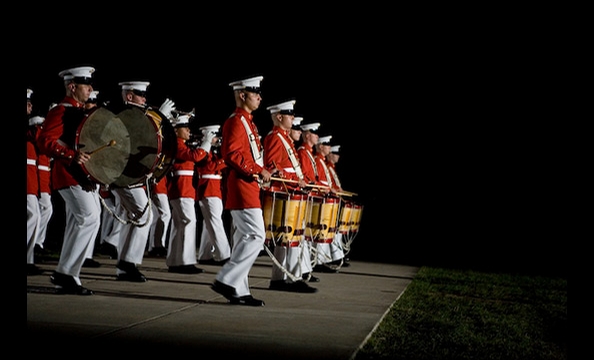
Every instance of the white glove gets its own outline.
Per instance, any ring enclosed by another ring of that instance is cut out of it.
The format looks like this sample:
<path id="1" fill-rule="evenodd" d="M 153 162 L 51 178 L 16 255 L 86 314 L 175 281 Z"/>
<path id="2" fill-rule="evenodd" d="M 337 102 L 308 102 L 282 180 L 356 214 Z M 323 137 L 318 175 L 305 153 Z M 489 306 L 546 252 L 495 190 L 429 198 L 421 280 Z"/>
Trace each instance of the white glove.
<path id="1" fill-rule="evenodd" d="M 202 142 L 201 143 L 200 148 L 204 149 L 206 152 L 210 152 L 211 147 L 212 143 L 212 140 L 216 137 L 216 133 L 208 131 L 203 134 Z"/>
<path id="2" fill-rule="evenodd" d="M 30 126 L 34 125 L 38 125 L 43 123 L 45 119 L 44 117 L 38 116 L 34 116 L 30 118 L 29 119 L 29 124 Z"/>
<path id="3" fill-rule="evenodd" d="M 161 106 L 160 105 L 159 111 L 169 119 L 171 120 L 173 116 L 171 111 L 175 110 L 175 104 L 172 100 L 168 99 L 167 98 Z"/>

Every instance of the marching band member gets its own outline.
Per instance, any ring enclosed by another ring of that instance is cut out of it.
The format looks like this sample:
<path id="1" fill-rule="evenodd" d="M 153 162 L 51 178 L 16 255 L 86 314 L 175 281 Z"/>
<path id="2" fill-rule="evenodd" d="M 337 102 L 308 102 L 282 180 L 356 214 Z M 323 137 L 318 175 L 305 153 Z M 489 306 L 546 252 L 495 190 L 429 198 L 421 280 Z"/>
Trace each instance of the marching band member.
<path id="1" fill-rule="evenodd" d="M 314 195 L 320 193 L 323 188 L 317 187 L 318 186 L 324 186 L 319 180 L 318 167 L 316 163 L 314 149 L 316 148 L 319 141 L 319 134 L 318 134 L 320 123 L 313 123 L 309 124 L 301 124 L 302 134 L 302 143 L 298 150 L 299 158 L 301 162 L 304 176 L 308 184 L 316 186 L 310 193 Z M 310 263 L 314 263 L 317 264 L 317 243 L 310 232 L 306 228 L 306 243 L 309 247 L 310 251 Z M 320 272 L 335 272 L 337 271 L 329 267 L 316 265 L 313 270 Z M 310 219 L 307 220 L 311 223 Z"/>
<path id="2" fill-rule="evenodd" d="M 339 160 L 340 156 L 339 150 L 341 145 L 332 145 L 329 150 L 325 158 L 328 171 L 329 172 L 333 190 L 339 193 L 344 191 L 336 170 L 336 164 Z M 332 259 L 331 265 L 335 265 L 339 267 L 347 267 L 351 265 L 345 255 L 343 246 L 342 233 L 336 230 L 334 241 L 330 244 Z"/>
<path id="3" fill-rule="evenodd" d="M 28 126 L 26 134 L 27 142 L 27 238 L 27 275 L 36 275 L 43 272 L 40 268 L 35 265 L 35 250 L 36 240 L 40 231 L 40 223 L 41 219 L 40 206 L 39 190 L 38 151 L 36 143 L 38 132 L 37 124 L 41 124 L 44 119 L 39 116 L 31 116 L 33 107 L 31 96 L 34 92 L 30 89 L 27 89 L 27 116 Z"/>
<path id="4" fill-rule="evenodd" d="M 257 128 L 253 120 L 252 112 L 259 108 L 262 99 L 260 89 L 260 83 L 263 77 L 259 76 L 233 82 L 229 84 L 233 89 L 236 108 L 229 118 L 223 123 L 221 152 L 227 168 L 224 197 L 225 209 L 229 210 L 232 218 L 232 248 L 230 260 L 224 264 L 216 276 L 212 289 L 229 300 L 231 304 L 254 306 L 264 306 L 264 301 L 254 298 L 251 294 L 248 277 L 250 270 L 265 242 L 265 228 L 260 197 L 260 181 L 266 182 L 270 180 L 271 174 L 264 166 L 262 148 Z"/>
<path id="5" fill-rule="evenodd" d="M 333 233 L 332 238 L 326 239 L 320 239 L 316 241 L 317 265 L 313 268 L 316 270 L 325 271 L 328 265 L 334 265 L 333 261 L 341 262 L 344 257 L 343 249 L 335 244 L 338 222 L 338 218 L 331 218 L 331 221 L 329 233 Z M 320 137 L 316 146 L 314 158 L 316 162 L 318 178 L 319 182 L 330 189 L 331 193 L 335 193 L 336 187 L 333 182 L 330 172 L 326 164 L 326 157 L 330 152 L 331 145 L 330 141 L 333 136 L 329 135 L 328 136 Z M 328 196 L 332 196 L 330 193 Z"/>
<path id="6" fill-rule="evenodd" d="M 64 200 L 65 204 L 65 228 L 63 241 L 58 264 L 50 279 L 56 286 L 59 293 L 65 293 L 81 295 L 93 295 L 92 291 L 82 286 L 79 275 L 83 264 L 88 247 L 92 247 L 100 227 L 101 206 L 98 191 L 99 185 L 86 176 L 82 167 L 92 156 L 87 153 L 75 149 L 76 129 L 86 116 L 84 105 L 93 90 L 92 81 L 93 67 L 83 66 L 62 71 L 58 74 L 63 80 L 66 94 L 62 101 L 56 106 L 50 109 L 38 138 L 37 143 L 41 152 L 54 159 L 54 165 L 51 172 L 53 188 L 57 190 Z"/>
<path id="7" fill-rule="evenodd" d="M 172 222 L 170 228 L 168 252 L 166 260 L 166 264 L 172 273 L 193 274 L 201 273 L 205 271 L 195 266 L 197 262 L 196 251 L 196 225 L 197 221 L 195 208 L 196 190 L 193 185 L 195 163 L 209 159 L 212 140 L 216 136 L 212 132 L 205 135 L 199 148 L 189 148 L 186 143 L 191 137 L 190 122 L 190 115 L 179 115 L 172 120 L 177 138 L 177 150 L 172 170 L 172 176 L 167 182 L 169 200 L 171 208 Z"/>
<path id="8" fill-rule="evenodd" d="M 301 263 L 302 275 L 302 279 L 311 282 L 318 282 L 321 280 L 312 274 L 312 263 L 310 245 L 311 247 L 311 241 L 307 241 L 304 236 L 304 240 L 302 243 L 302 250 L 300 259 Z M 291 138 L 294 142 L 295 148 L 299 148 L 299 144 L 301 143 L 302 139 L 301 139 L 303 131 L 302 132 L 301 124 L 303 120 L 303 117 L 294 117 L 291 129 L 289 133 Z M 299 160 L 300 166 L 302 162 Z M 307 223 L 307 218 L 305 220 Z M 303 175 L 303 169 L 302 172 Z"/>
<path id="9" fill-rule="evenodd" d="M 270 185 L 269 190 L 287 193 L 288 199 L 295 193 L 303 195 L 303 201 L 292 201 L 288 204 L 296 203 L 298 208 L 284 209 L 291 213 L 291 209 L 297 212 L 284 217 L 283 221 L 289 221 L 289 216 L 294 218 L 295 222 L 299 221 L 299 211 L 301 206 L 304 215 L 307 199 L 302 190 L 306 185 L 293 141 L 290 136 L 294 115 L 294 105 L 297 101 L 293 100 L 267 107 L 270 112 L 273 124 L 271 132 L 267 134 L 263 141 L 264 149 L 264 163 L 275 167 L 280 178 L 293 181 L 293 183 L 272 180 Z M 267 232 L 273 234 L 271 241 L 274 246 L 273 254 L 276 261 L 273 262 L 271 278 L 269 289 L 275 290 L 304 293 L 315 293 L 317 289 L 309 286 L 302 278 L 303 274 L 301 267 L 301 255 L 304 247 L 305 215 L 300 224 L 290 224 L 292 232 L 289 239 L 283 239 L 277 242 L 275 230 Z M 287 236 L 281 233 L 281 237 Z M 301 232 L 296 235 L 295 232 Z"/>
<path id="10" fill-rule="evenodd" d="M 228 261 L 230 257 L 231 249 L 230 243 L 224 226 L 223 215 L 223 194 L 222 189 L 223 173 L 227 166 L 220 154 L 220 137 L 215 137 L 215 142 L 211 149 L 211 158 L 196 164 L 196 196 L 203 220 L 198 253 L 198 260 L 200 264 L 221 265 Z M 210 132 L 216 133 L 220 130 L 220 125 L 212 125 L 199 128 L 203 134 Z"/>
<path id="11" fill-rule="evenodd" d="M 119 220 L 115 222 L 113 231 L 119 233 L 118 246 L 118 260 L 116 266 L 116 276 L 118 280 L 134 282 L 147 282 L 147 278 L 139 271 L 138 265 L 142 263 L 150 229 L 150 220 L 151 210 L 147 205 L 149 201 L 146 187 L 141 184 L 133 184 L 123 187 L 110 187 L 115 199 L 115 203 L 120 205 L 114 211 L 119 214 L 124 214 L 127 219 L 124 224 Z M 133 107 L 138 107 L 144 110 L 148 108 L 146 93 L 150 82 L 142 81 L 131 81 L 129 82 L 120 82 L 122 102 L 118 104 L 110 104 L 111 110 L 116 115 L 126 109 Z M 172 119 L 172 110 L 175 110 L 175 103 L 167 98 L 158 110 L 167 118 Z"/>

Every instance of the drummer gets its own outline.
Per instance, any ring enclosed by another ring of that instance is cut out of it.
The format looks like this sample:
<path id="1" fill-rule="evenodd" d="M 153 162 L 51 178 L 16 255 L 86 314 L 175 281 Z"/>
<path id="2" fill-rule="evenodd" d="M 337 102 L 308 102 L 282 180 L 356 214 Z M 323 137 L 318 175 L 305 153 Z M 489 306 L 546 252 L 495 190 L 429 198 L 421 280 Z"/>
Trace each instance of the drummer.
<path id="1" fill-rule="evenodd" d="M 316 243 L 317 263 L 313 270 L 317 271 L 328 272 L 329 268 L 333 273 L 337 268 L 333 265 L 341 264 L 344 257 L 344 253 L 342 247 L 335 245 L 336 237 L 335 235 L 330 243 L 324 241 Z M 319 183 L 328 188 L 332 193 L 336 193 L 336 187 L 332 179 L 330 172 L 326 163 L 326 157 L 330 152 L 332 135 L 326 135 L 328 136 L 319 137 L 318 142 L 315 148 L 315 153 L 314 157 L 316 164 Z M 336 219 L 336 224 L 329 224 L 338 227 L 338 219 Z"/>
<path id="2" fill-rule="evenodd" d="M 88 248 L 93 246 L 100 227 L 101 209 L 99 194 L 99 185 L 86 176 L 82 166 L 91 159 L 91 155 L 76 149 L 76 130 L 86 117 L 85 104 L 93 90 L 92 78 L 95 68 L 88 66 L 81 66 L 62 71 L 58 74 L 63 80 L 66 94 L 62 101 L 49 111 L 37 141 L 40 151 L 55 160 L 52 172 L 52 183 L 65 202 L 65 231 L 58 264 L 50 279 L 60 293 L 83 295 L 92 295 L 93 291 L 82 286 L 80 274 Z"/>
<path id="3" fill-rule="evenodd" d="M 139 271 L 138 267 L 142 262 L 148 240 L 150 228 L 149 223 L 151 210 L 147 205 L 149 201 L 146 186 L 141 183 L 120 187 L 111 187 L 115 199 L 116 207 L 114 213 L 123 215 L 125 222 L 116 221 L 112 231 L 119 235 L 116 241 L 118 245 L 116 269 L 116 278 L 121 281 L 138 282 L 147 282 L 147 278 Z M 142 109 L 148 109 L 147 100 L 147 89 L 151 82 L 147 81 L 130 81 L 126 82 L 120 82 L 122 102 L 109 105 L 110 109 L 116 115 L 129 108 L 138 107 Z M 175 110 L 175 103 L 167 98 L 158 110 L 166 117 L 172 119 L 172 111 Z"/>
<path id="4" fill-rule="evenodd" d="M 290 136 L 294 115 L 294 109 L 295 99 L 267 107 L 270 112 L 273 125 L 272 129 L 263 140 L 264 152 L 264 164 L 276 169 L 278 178 L 287 179 L 287 182 L 271 180 L 269 191 L 294 192 L 301 192 L 300 189 L 304 189 L 306 185 L 293 140 Z M 294 236 L 290 239 L 274 246 L 274 256 L 277 261 L 273 263 L 271 279 L 269 289 L 274 290 L 304 293 L 312 293 L 317 292 L 316 288 L 311 287 L 303 281 L 300 257 L 304 244 L 301 237 Z M 304 229 L 306 222 L 302 222 L 302 227 L 295 226 L 296 229 Z M 305 210 L 306 197 L 302 204 Z"/>
<path id="5" fill-rule="evenodd" d="M 331 145 L 328 153 L 325 158 L 332 185 L 334 191 L 339 193 L 344 191 L 337 172 L 336 169 L 336 165 L 340 158 L 340 145 Z M 333 261 L 329 264 L 341 267 L 347 267 L 351 265 L 344 253 L 342 234 L 338 231 L 336 231 L 333 241 L 330 245 Z"/>
<path id="6" fill-rule="evenodd" d="M 312 274 L 312 270 L 311 249 L 310 249 L 312 242 L 310 241 L 303 241 L 302 246 L 303 246 L 300 258 L 302 274 L 302 279 L 311 282 L 318 282 L 321 280 Z M 290 132 L 290 136 L 294 143 L 294 147 L 298 148 L 302 141 L 302 132 L 301 124 L 303 121 L 303 117 L 299 116 L 295 116 L 293 120 L 292 126 Z M 301 166 L 301 160 L 299 160 L 300 164 Z M 302 174 L 303 172 L 303 166 L 302 168 Z M 305 220 L 307 221 L 307 217 Z"/>

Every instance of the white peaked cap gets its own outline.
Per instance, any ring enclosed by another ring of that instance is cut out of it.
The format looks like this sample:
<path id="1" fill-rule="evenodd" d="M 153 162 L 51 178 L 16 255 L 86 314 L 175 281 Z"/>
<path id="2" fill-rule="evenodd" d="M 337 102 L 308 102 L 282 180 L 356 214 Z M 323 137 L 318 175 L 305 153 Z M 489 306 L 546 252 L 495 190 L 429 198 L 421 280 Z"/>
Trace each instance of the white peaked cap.
<path id="1" fill-rule="evenodd" d="M 209 132 L 216 133 L 219 131 L 220 127 L 220 125 L 210 125 L 208 126 L 204 126 L 199 128 L 204 134 Z"/>
<path id="2" fill-rule="evenodd" d="M 303 117 L 294 117 L 292 125 L 292 128 L 296 130 L 301 130 L 301 129 L 300 125 L 303 120 Z"/>
<path id="3" fill-rule="evenodd" d="M 332 137 L 330 134 L 329 136 L 327 136 L 319 137 L 318 142 L 318 144 L 329 145 L 330 141 Z"/>
<path id="4" fill-rule="evenodd" d="M 31 99 L 31 95 L 33 94 L 33 90 L 29 89 L 27 89 L 27 99 Z"/>
<path id="5" fill-rule="evenodd" d="M 340 148 L 340 145 L 335 145 L 330 147 L 332 148 L 330 149 L 332 153 L 338 153 Z"/>
<path id="6" fill-rule="evenodd" d="M 263 80 L 263 76 L 256 76 L 258 77 L 254 77 L 229 83 L 229 86 L 232 86 L 234 91 L 235 90 L 244 89 L 248 90 L 252 89 L 254 90 L 258 90 L 260 86 L 260 82 Z"/>
<path id="7" fill-rule="evenodd" d="M 190 115 L 180 115 L 173 119 L 172 120 L 171 122 L 173 126 L 178 127 L 185 126 L 189 126 Z"/>
<path id="8" fill-rule="evenodd" d="M 142 81 L 131 81 L 129 82 L 121 82 L 117 85 L 121 86 L 122 91 L 123 90 L 135 90 L 144 92 L 147 91 L 147 88 L 150 84 L 150 82 Z"/>
<path id="9" fill-rule="evenodd" d="M 266 110 L 269 110 L 272 114 L 280 112 L 286 114 L 293 114 L 293 109 L 296 102 L 295 100 L 290 100 L 292 101 L 288 101 L 278 104 L 267 107 Z"/>
<path id="10" fill-rule="evenodd" d="M 310 124 L 304 124 L 300 125 L 303 132 L 304 131 L 315 131 L 319 128 L 321 124 L 319 123 L 312 123 Z"/>
<path id="11" fill-rule="evenodd" d="M 95 70 L 93 67 L 83 66 L 60 71 L 59 76 L 66 80 L 78 79 L 83 81 L 91 79 L 93 74 Z"/>

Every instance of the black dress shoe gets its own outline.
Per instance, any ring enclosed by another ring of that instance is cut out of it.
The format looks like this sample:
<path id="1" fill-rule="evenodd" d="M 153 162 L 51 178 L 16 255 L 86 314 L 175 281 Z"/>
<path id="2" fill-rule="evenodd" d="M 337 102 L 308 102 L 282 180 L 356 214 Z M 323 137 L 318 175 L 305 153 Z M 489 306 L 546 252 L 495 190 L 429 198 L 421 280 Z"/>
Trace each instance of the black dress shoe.
<path id="1" fill-rule="evenodd" d="M 78 285 L 72 276 L 64 274 L 54 271 L 50 278 L 51 282 L 56 286 L 56 294 L 64 294 L 87 295 L 91 295 L 94 293 L 89 289 L 85 288 L 80 285 Z"/>
<path id="2" fill-rule="evenodd" d="M 93 292 L 93 291 L 87 288 L 78 285 L 74 287 L 59 287 L 56 289 L 56 293 L 61 294 L 68 294 L 81 295 L 86 296 L 95 294 Z"/>
<path id="3" fill-rule="evenodd" d="M 197 274 L 205 272 L 204 271 L 204 270 L 199 268 L 194 265 L 183 265 L 179 266 L 169 266 L 168 271 L 168 272 L 172 273 L 189 274 Z"/>
<path id="4" fill-rule="evenodd" d="M 326 273 L 336 273 L 339 271 L 323 264 L 317 264 L 319 265 L 314 266 L 313 271 L 317 272 Z"/>
<path id="5" fill-rule="evenodd" d="M 65 288 L 74 288 L 78 286 L 79 286 L 76 282 L 74 278 L 74 277 L 54 271 L 50 277 L 50 281 L 55 285 Z"/>
<path id="6" fill-rule="evenodd" d="M 27 264 L 27 276 L 34 275 L 38 275 L 43 273 L 43 270 L 35 265 L 36 264 Z"/>
<path id="7" fill-rule="evenodd" d="M 257 306 L 264 306 L 265 304 L 263 300 L 256 299 L 251 295 L 245 295 L 247 296 L 235 297 L 231 299 L 230 298 L 230 303 L 236 305 Z"/>
<path id="8" fill-rule="evenodd" d="M 112 259 L 116 259 L 118 258 L 117 249 L 114 245 L 104 242 L 99 247 L 99 253 L 105 255 L 109 256 Z"/>
<path id="9" fill-rule="evenodd" d="M 220 294 L 229 300 L 236 299 L 236 292 L 235 288 L 228 285 L 224 284 L 217 280 L 215 280 L 215 281 L 211 287 L 212 290 Z"/>
<path id="10" fill-rule="evenodd" d="M 313 293 L 317 292 L 317 289 L 309 286 L 305 281 L 299 281 L 293 282 L 282 280 L 276 280 L 270 282 L 269 289 L 274 290 L 293 292 L 302 293 Z"/>
<path id="11" fill-rule="evenodd" d="M 139 271 L 135 264 L 129 262 L 123 261 L 118 261 L 116 267 L 125 272 L 116 275 L 117 279 L 121 281 L 140 282 L 148 282 L 147 278 Z"/>
<path id="12" fill-rule="evenodd" d="M 85 267 L 93 268 L 97 268 L 101 266 L 101 264 L 95 260 L 90 258 L 86 258 L 82 266 Z"/>
<path id="13" fill-rule="evenodd" d="M 135 273 L 130 273 L 126 272 L 126 273 L 117 274 L 116 276 L 117 280 L 121 281 L 138 282 L 147 282 L 148 280 L 143 274 L 139 272 Z"/>

